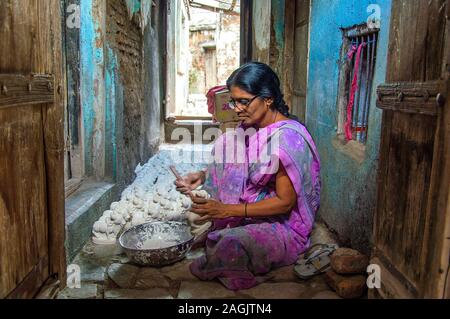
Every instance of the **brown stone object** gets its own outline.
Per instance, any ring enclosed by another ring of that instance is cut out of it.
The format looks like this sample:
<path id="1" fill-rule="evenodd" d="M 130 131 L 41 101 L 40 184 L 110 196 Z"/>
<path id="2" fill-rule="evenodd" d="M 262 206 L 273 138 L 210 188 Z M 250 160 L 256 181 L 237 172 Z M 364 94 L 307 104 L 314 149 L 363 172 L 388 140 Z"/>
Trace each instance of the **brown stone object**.
<path id="1" fill-rule="evenodd" d="M 366 282 L 366 277 L 361 275 L 351 275 L 343 276 L 338 274 L 332 270 L 329 270 L 324 276 L 325 280 L 330 287 L 341 297 L 345 299 L 353 299 L 362 297 L 366 291 L 367 287 Z"/>
<path id="2" fill-rule="evenodd" d="M 338 248 L 331 256 L 331 266 L 334 271 L 339 274 L 345 275 L 350 274 L 365 274 L 369 263 L 369 258 L 355 250 L 347 248 Z"/>

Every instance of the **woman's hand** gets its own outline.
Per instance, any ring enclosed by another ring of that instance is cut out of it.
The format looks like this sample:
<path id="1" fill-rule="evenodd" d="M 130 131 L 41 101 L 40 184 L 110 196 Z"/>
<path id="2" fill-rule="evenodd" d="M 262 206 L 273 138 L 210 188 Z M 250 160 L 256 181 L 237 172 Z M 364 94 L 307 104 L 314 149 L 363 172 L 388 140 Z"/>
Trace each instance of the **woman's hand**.
<path id="1" fill-rule="evenodd" d="M 226 208 L 227 205 L 215 200 L 199 198 L 197 197 L 192 198 L 193 202 L 192 207 L 190 211 L 203 217 L 198 220 L 203 221 L 214 219 L 223 219 L 231 217 L 229 213 Z"/>
<path id="2" fill-rule="evenodd" d="M 197 189 L 204 181 L 205 172 L 202 171 L 200 172 L 191 173 L 187 175 L 181 180 L 177 180 L 176 179 L 175 184 L 177 187 L 177 191 L 181 192 L 183 194 L 187 195 L 193 190 Z"/>

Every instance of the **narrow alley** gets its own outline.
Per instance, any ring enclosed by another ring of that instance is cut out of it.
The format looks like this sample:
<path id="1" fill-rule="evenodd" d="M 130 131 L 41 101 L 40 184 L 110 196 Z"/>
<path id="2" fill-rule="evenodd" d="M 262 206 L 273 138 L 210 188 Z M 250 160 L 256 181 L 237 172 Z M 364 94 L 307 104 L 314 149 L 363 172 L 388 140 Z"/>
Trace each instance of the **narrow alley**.
<path id="1" fill-rule="evenodd" d="M 448 95 L 450 67 L 450 0 L 4 0 L 0 0 L 0 299 L 424 299 L 450 299 L 450 112 Z"/>

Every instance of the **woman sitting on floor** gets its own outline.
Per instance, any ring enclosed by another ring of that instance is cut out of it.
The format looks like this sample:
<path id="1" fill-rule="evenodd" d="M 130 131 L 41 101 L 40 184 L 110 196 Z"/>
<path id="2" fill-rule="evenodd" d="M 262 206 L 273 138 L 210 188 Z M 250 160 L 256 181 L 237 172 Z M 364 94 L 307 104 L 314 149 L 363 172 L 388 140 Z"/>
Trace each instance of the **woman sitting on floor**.
<path id="1" fill-rule="evenodd" d="M 296 120 L 291 119 L 281 91 L 279 78 L 269 66 L 261 63 L 251 63 L 244 65 L 233 73 L 227 82 L 231 95 L 230 105 L 235 109 L 241 121 L 238 131 L 246 132 L 238 136 L 243 136 L 241 151 L 231 156 L 233 160 L 229 160 L 230 149 L 236 149 L 229 132 L 224 134 L 217 140 L 213 151 L 214 161 L 205 172 L 191 173 L 176 183 L 182 193 L 187 193 L 201 185 L 212 196 L 210 200 L 195 198 L 192 212 L 202 216 L 201 220 L 211 220 L 215 223 L 206 240 L 206 254 L 191 264 L 191 272 L 202 280 L 218 279 L 230 290 L 248 289 L 264 281 L 264 275 L 275 268 L 293 264 L 309 245 L 309 239 L 320 200 L 320 160 L 314 141 L 304 126 Z M 262 158 L 265 153 L 270 160 Z"/>

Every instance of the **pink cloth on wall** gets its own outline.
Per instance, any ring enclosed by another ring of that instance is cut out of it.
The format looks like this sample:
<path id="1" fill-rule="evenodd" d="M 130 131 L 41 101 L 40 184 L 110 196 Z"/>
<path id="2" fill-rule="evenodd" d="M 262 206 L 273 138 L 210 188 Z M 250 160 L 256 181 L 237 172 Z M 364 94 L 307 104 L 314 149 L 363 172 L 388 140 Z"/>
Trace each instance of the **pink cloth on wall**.
<path id="1" fill-rule="evenodd" d="M 359 87 L 358 84 L 358 73 L 362 50 L 367 44 L 363 42 L 357 48 L 354 44 L 347 54 L 348 59 L 352 59 L 356 51 L 356 58 L 354 68 L 356 71 L 353 78 L 352 83 L 350 94 L 350 98 L 348 102 L 347 109 L 347 119 L 345 125 L 345 136 L 348 141 L 352 140 L 352 116 L 356 93 Z"/>

